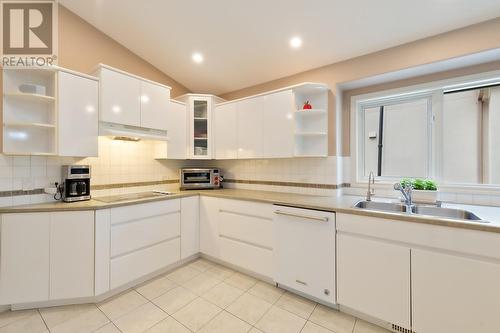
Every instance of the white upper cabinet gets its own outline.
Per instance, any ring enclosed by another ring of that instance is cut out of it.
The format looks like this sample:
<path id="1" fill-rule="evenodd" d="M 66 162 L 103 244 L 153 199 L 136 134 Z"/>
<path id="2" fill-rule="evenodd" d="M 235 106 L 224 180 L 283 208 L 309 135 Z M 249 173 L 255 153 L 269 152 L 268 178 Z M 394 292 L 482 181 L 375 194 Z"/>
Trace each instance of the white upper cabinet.
<path id="1" fill-rule="evenodd" d="M 70 73 L 59 70 L 58 75 L 58 122 L 59 126 L 58 137 L 58 154 L 61 156 L 79 156 L 83 157 L 92 156 L 98 156 L 98 111 L 99 105 L 98 101 L 99 95 L 98 91 L 99 85 L 97 79 Z"/>
<path id="2" fill-rule="evenodd" d="M 238 123 L 238 159 L 253 158 L 258 158 L 263 156 L 262 151 L 263 153 L 263 118 L 264 96 L 260 96 L 253 98 L 245 99 L 237 103 Z"/>
<path id="3" fill-rule="evenodd" d="M 141 81 L 141 94 L 140 98 L 141 104 L 141 127 L 165 130 L 169 130 L 168 121 L 168 114 L 170 102 L 170 89 L 159 85 L 144 81 Z"/>
<path id="4" fill-rule="evenodd" d="M 213 109 L 216 103 L 222 103 L 224 100 L 216 96 L 207 94 L 186 94 L 176 98 L 178 101 L 186 103 L 188 110 L 188 132 L 187 137 L 188 159 L 214 159 L 214 151 L 213 118 Z"/>
<path id="5" fill-rule="evenodd" d="M 169 109 L 167 113 L 167 130 L 169 141 L 166 143 L 167 147 L 167 158 L 172 159 L 187 159 L 187 130 L 188 122 L 187 108 L 186 104 L 175 101 L 171 101 Z"/>
<path id="6" fill-rule="evenodd" d="M 263 125 L 262 124 L 264 141 L 263 148 L 263 157 L 268 158 L 278 158 L 293 157 L 294 153 L 294 128 L 295 126 L 293 118 L 295 108 L 294 103 L 292 90 L 286 90 L 267 95 L 264 98 Z"/>
<path id="7" fill-rule="evenodd" d="M 296 156 L 305 157 L 328 156 L 328 88 L 325 84 L 309 83 L 304 83 L 297 85 L 277 90 L 228 102 L 222 102 L 215 107 L 214 123 L 213 127 L 215 142 L 214 159 L 284 158 L 288 158 Z M 303 111 L 302 108 L 304 101 L 310 101 L 315 109 Z"/>
<path id="8" fill-rule="evenodd" d="M 101 103 L 100 114 L 100 120 L 102 121 L 120 124 L 140 127 L 141 116 L 140 113 L 140 101 L 141 83 L 139 79 L 123 74 L 107 68 L 100 68 Z"/>
<path id="9" fill-rule="evenodd" d="M 237 159 L 238 155 L 238 126 L 237 107 L 237 103 L 228 103 L 216 107 L 215 110 L 214 120 L 215 152 L 215 159 Z"/>
<path id="10" fill-rule="evenodd" d="M 190 114 L 190 154 L 192 159 L 211 159 L 211 148 L 212 144 L 211 139 L 211 128 L 212 106 L 212 99 L 209 97 L 192 97 L 189 102 Z"/>
<path id="11" fill-rule="evenodd" d="M 170 105 L 170 87 L 168 87 L 104 65 L 100 65 L 99 69 L 101 102 L 100 115 L 100 121 L 151 129 L 164 130 L 168 129 L 168 117 L 167 113 Z"/>

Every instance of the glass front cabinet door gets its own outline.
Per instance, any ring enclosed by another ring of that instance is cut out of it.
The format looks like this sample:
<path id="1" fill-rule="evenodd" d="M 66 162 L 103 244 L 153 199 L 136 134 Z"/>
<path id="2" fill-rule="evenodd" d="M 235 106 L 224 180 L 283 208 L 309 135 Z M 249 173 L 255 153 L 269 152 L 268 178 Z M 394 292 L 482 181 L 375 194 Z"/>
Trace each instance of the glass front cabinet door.
<path id="1" fill-rule="evenodd" d="M 191 159 L 211 159 L 211 118 L 212 98 L 208 97 L 199 97 L 193 96 L 190 100 L 191 120 L 190 137 Z"/>

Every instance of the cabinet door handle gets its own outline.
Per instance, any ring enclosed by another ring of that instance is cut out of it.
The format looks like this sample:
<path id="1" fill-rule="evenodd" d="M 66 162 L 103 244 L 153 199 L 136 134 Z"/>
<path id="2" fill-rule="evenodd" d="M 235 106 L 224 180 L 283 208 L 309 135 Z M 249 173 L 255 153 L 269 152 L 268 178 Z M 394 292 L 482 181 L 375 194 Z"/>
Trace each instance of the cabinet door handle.
<path id="1" fill-rule="evenodd" d="M 299 280 L 296 280 L 296 282 L 305 286 L 307 286 L 307 283 L 303 281 Z"/>
<path id="2" fill-rule="evenodd" d="M 290 213 L 281 211 L 279 210 L 277 210 L 273 213 L 280 215 L 289 216 L 293 217 L 306 219 L 318 221 L 323 222 L 328 222 L 330 218 L 326 217 L 319 217 L 307 215 Z"/>

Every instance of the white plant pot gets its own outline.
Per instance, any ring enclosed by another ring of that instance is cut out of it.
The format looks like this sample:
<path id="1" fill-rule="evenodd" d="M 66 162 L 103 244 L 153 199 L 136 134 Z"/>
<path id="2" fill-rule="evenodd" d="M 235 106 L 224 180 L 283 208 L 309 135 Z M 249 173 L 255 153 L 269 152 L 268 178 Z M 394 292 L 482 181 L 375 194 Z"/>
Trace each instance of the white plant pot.
<path id="1" fill-rule="evenodd" d="M 428 203 L 435 204 L 438 199 L 438 191 L 422 190 L 413 190 L 412 193 L 412 197 L 414 202 L 421 203 Z"/>

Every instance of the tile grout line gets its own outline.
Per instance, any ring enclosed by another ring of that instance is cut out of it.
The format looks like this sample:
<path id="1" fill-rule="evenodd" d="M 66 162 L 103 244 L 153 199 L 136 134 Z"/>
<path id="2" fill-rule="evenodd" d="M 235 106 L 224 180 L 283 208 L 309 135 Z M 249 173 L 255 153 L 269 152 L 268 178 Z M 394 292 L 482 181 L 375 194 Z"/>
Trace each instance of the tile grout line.
<path id="1" fill-rule="evenodd" d="M 271 304 L 271 305 L 260 318 L 256 321 L 255 325 L 253 325 L 253 327 L 260 331 L 261 330 L 257 327 L 256 326 L 260 321 L 273 307 L 283 295 L 284 293 L 281 296 L 272 303 Z M 255 297 L 258 297 L 251 294 L 248 294 Z M 279 287 L 274 287 L 277 288 Z M 246 292 L 248 293 L 248 291 Z"/>
<path id="2" fill-rule="evenodd" d="M 113 320 L 105 314 L 103 310 L 100 308 L 98 304 L 103 303 L 101 302 L 99 303 L 95 303 L 95 306 L 112 322 L 113 322 L 121 318 L 135 310 L 147 303 L 147 302 L 144 303 L 136 306 L 133 308 L 122 314 Z M 136 291 L 132 286 L 131 288 L 127 289 L 124 291 L 105 300 L 104 302 L 110 301 L 112 299 L 116 299 L 125 295 L 131 292 L 135 292 L 147 301 L 149 302 L 149 299 L 148 299 L 141 294 Z"/>
<path id="3" fill-rule="evenodd" d="M 309 320 L 316 309 L 318 305 L 318 304 L 316 301 L 313 309 L 306 320 L 305 324 L 304 325 L 299 333 L 303 333 L 302 332 L 307 324 L 309 322 L 314 323 L 315 325 L 315 323 Z M 320 326 L 319 324 L 318 326 Z"/>
<path id="4" fill-rule="evenodd" d="M 223 308 L 216 304 L 208 300 L 206 300 L 202 295 L 198 296 L 198 298 L 200 298 L 217 307 L 221 309 L 217 314 L 206 323 L 205 324 L 201 326 L 199 331 L 203 329 L 205 327 L 223 312 L 225 312 L 239 319 L 248 324 L 252 327 L 252 325 L 251 325 L 245 321 L 231 313 L 225 310 L 228 307 L 235 302 L 240 297 L 246 293 L 244 292 L 239 296 L 230 304 L 224 308 Z M 236 273 L 236 271 L 235 271 L 227 277 L 223 279 L 219 279 L 220 282 L 212 287 L 203 294 L 209 293 L 208 292 L 221 284 L 226 280 Z M 239 289 L 239 288 L 233 286 L 234 288 Z M 215 274 L 210 273 L 214 276 Z M 209 268 L 207 272 L 210 270 Z"/>
<path id="5" fill-rule="evenodd" d="M 44 324 L 46 327 L 48 332 L 52 332 L 51 331 L 42 315 L 39 308 L 36 310 L 38 314 L 44 323 Z"/>
<path id="6" fill-rule="evenodd" d="M 358 319 L 356 318 L 354 323 L 353 328 L 351 332 L 352 333 L 354 333 L 355 332 L 357 323 L 358 323 Z"/>
<path id="7" fill-rule="evenodd" d="M 138 286 L 132 287 L 136 292 L 149 301 L 151 301 L 152 303 L 153 300 L 158 298 L 162 296 L 172 290 L 180 286 L 180 285 L 173 281 L 169 279 L 168 278 L 166 274 L 165 275 L 161 275 L 150 280 L 146 281 Z M 151 280 L 157 280 L 160 279 L 166 279 L 171 282 L 174 286 L 166 291 L 157 296 L 156 296 L 151 299 L 150 299 L 140 292 L 138 289 L 139 288 L 143 286 L 147 285 L 153 281 Z"/>
<path id="8" fill-rule="evenodd" d="M 105 326 L 109 324 L 110 322 L 118 331 L 123 333 L 119 328 L 112 320 L 112 319 L 105 314 L 103 310 L 98 307 L 97 304 L 95 304 L 96 308 L 110 321 L 92 332 L 95 332 Z"/>
<path id="9" fill-rule="evenodd" d="M 234 286 L 230 284 L 227 284 L 232 287 L 240 290 L 243 291 L 241 295 L 240 295 L 235 299 L 228 305 L 222 310 L 224 311 L 236 318 L 250 325 L 250 331 L 253 327 L 254 329 L 254 325 L 241 318 L 234 314 L 226 310 L 228 307 L 237 302 L 237 300 L 244 296 L 244 295 L 248 293 L 248 291 L 251 287 L 247 290 L 246 291 Z M 227 280 L 237 272 L 239 271 L 234 271 L 232 274 L 225 278 L 223 282 Z"/>
<path id="10" fill-rule="evenodd" d="M 156 307 L 161 311 L 167 315 L 167 317 L 156 323 L 152 326 L 147 329 L 146 331 L 154 327 L 166 319 L 170 317 L 171 318 L 182 326 L 186 328 L 188 331 L 193 332 L 193 331 L 186 326 L 175 318 L 160 307 L 151 301 L 149 301 L 152 305 Z"/>
<path id="11" fill-rule="evenodd" d="M 308 320 L 317 325 L 325 329 L 334 333 L 336 333 L 326 327 L 321 324 L 314 321 Z M 328 307 L 329 310 L 336 311 L 340 313 L 344 314 L 346 313 L 342 312 L 338 309 L 330 308 Z M 356 322 L 358 319 L 357 317 L 350 315 L 349 316 L 353 317 L 355 321 L 354 325 L 355 327 Z M 315 308 L 316 310 L 316 307 L 322 305 L 318 303 L 317 303 Z M 346 315 L 348 315 L 347 313 Z M 312 316 L 312 313 L 311 314 Z"/>

